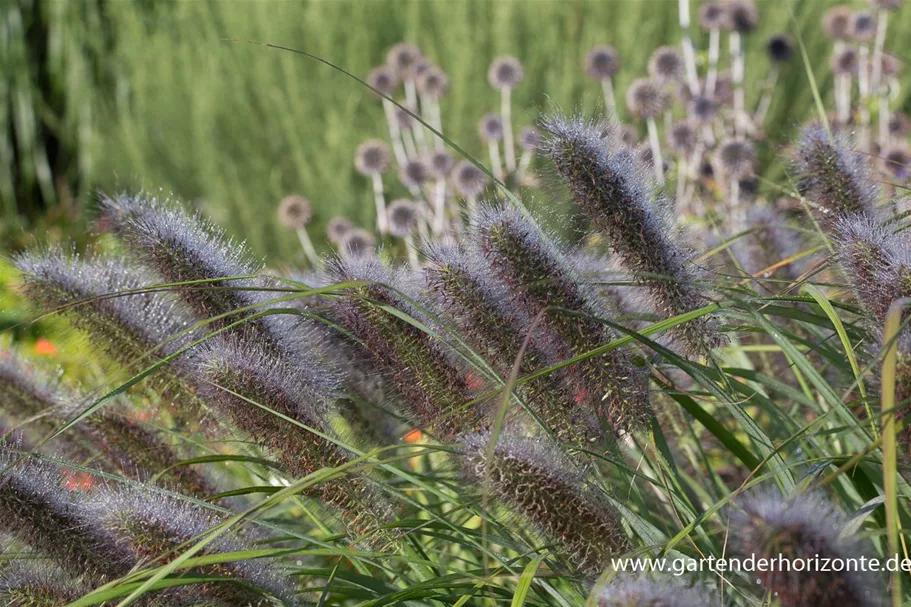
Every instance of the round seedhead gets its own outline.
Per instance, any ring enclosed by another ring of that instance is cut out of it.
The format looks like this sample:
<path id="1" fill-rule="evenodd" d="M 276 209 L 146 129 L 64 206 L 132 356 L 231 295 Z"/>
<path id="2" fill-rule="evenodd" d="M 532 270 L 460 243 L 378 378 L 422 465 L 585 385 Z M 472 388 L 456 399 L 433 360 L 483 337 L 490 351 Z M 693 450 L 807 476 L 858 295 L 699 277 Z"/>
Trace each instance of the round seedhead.
<path id="1" fill-rule="evenodd" d="M 281 200 L 278 209 L 278 217 L 281 224 L 287 228 L 295 230 L 304 228 L 311 220 L 313 216 L 313 211 L 312 206 L 309 200 L 299 195 L 289 195 Z"/>

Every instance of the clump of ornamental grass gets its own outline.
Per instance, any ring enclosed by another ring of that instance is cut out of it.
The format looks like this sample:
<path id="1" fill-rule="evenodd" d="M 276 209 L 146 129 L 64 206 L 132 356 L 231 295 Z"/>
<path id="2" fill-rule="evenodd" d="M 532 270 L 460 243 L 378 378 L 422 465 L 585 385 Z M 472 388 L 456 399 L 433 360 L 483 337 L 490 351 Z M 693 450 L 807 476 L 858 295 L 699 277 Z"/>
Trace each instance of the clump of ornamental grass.
<path id="1" fill-rule="evenodd" d="M 520 376 L 542 370 L 558 362 L 553 344 L 546 343 L 546 336 L 537 331 L 524 309 L 514 305 L 505 286 L 491 277 L 491 267 L 479 252 L 467 247 L 443 247 L 426 244 L 423 251 L 428 261 L 425 271 L 429 288 L 437 294 L 447 318 L 454 322 L 461 334 L 493 367 L 501 377 L 508 378 L 521 354 Z M 542 376 L 517 387 L 517 391 L 547 428 L 563 441 L 580 444 L 603 440 L 603 429 L 591 410 L 575 401 L 571 384 L 562 372 Z"/>
<path id="2" fill-rule="evenodd" d="M 463 436 L 464 452 L 464 471 L 468 477 L 530 524 L 548 540 L 555 543 L 574 568 L 585 577 L 594 578 L 610 565 L 610 559 L 628 551 L 630 544 L 621 524 L 620 516 L 603 493 L 588 484 L 582 472 L 554 446 L 538 440 L 524 439 L 506 434 L 499 436 L 492 454 L 489 450 L 491 435 L 485 432 Z"/>
<path id="3" fill-rule="evenodd" d="M 541 152 L 549 158 L 568 187 L 574 201 L 592 220 L 594 224 L 607 238 L 607 243 L 636 281 L 646 288 L 656 310 L 666 316 L 680 315 L 703 306 L 707 303 L 697 282 L 701 276 L 697 267 L 690 261 L 691 252 L 682 245 L 667 215 L 667 202 L 659 197 L 652 185 L 638 170 L 633 155 L 610 141 L 605 142 L 593 124 L 583 120 L 552 117 L 543 122 L 543 128 L 547 133 Z M 704 316 L 674 328 L 673 334 L 690 354 L 704 353 L 727 342 L 714 319 Z"/>
<path id="4" fill-rule="evenodd" d="M 89 591 L 89 587 L 70 577 L 63 571 L 51 564 L 38 560 L 15 562 L 4 568 L 0 568 L 0 603 L 7 607 L 64 607 L 77 600 Z"/>
<path id="5" fill-rule="evenodd" d="M 226 521 L 224 517 L 174 497 L 146 490 L 104 487 L 94 494 L 81 513 L 83 524 L 103 529 L 119 549 L 134 555 L 138 567 L 165 565 L 213 533 L 221 534 L 204 547 L 196 556 L 206 556 L 254 550 L 257 546 L 237 529 L 215 529 Z M 262 560 L 239 559 L 200 566 L 192 569 L 193 573 L 221 578 L 217 581 L 206 581 L 194 585 L 192 591 L 205 604 L 210 601 L 230 607 L 264 606 L 274 604 L 273 596 L 290 605 L 297 605 L 294 586 L 276 568 Z"/>
<path id="6" fill-rule="evenodd" d="M 597 603 L 598 607 L 701 607 L 712 604 L 717 604 L 717 599 L 711 596 L 703 589 L 696 587 L 688 587 L 666 581 L 650 580 L 646 578 L 623 577 L 614 580 L 598 594 Z"/>
<path id="7" fill-rule="evenodd" d="M 420 430 L 432 429 L 435 436 L 445 440 L 465 431 L 480 427 L 483 416 L 483 406 L 474 402 L 476 398 L 465 371 L 456 366 L 445 344 L 406 318 L 418 324 L 425 316 L 406 297 L 401 287 L 402 281 L 396 272 L 386 269 L 378 261 L 355 262 L 336 260 L 330 267 L 330 274 L 337 282 L 362 281 L 361 285 L 350 288 L 334 304 L 335 312 L 343 327 L 360 343 L 361 349 L 385 376 L 400 395 L 405 414 Z M 390 307 L 406 317 L 391 313 Z"/>
<path id="8" fill-rule="evenodd" d="M 734 533 L 736 554 L 744 558 L 788 559 L 793 567 L 776 567 L 765 571 L 759 570 L 754 573 L 761 581 L 763 590 L 771 594 L 781 607 L 804 607 L 810 605 L 855 605 L 860 607 L 880 605 L 880 590 L 883 586 L 876 573 L 853 571 L 818 571 L 810 568 L 817 558 L 829 564 L 835 559 L 858 559 L 863 553 L 860 543 L 853 538 L 843 536 L 846 520 L 827 500 L 817 495 L 806 495 L 785 499 L 773 494 L 763 494 L 740 500 L 739 507 L 731 526 Z M 804 560 L 804 569 L 799 571 L 793 565 L 796 560 Z"/>
<path id="9" fill-rule="evenodd" d="M 589 293 L 555 243 L 541 232 L 540 228 L 512 209 L 499 206 L 484 209 L 473 224 L 473 236 L 498 279 L 506 284 L 514 304 L 524 307 L 529 317 L 541 316 L 541 331 L 551 335 L 558 355 L 563 359 L 585 354 L 616 339 L 617 333 L 596 319 L 607 316 L 600 302 Z M 651 416 L 646 377 L 643 370 L 634 365 L 627 351 L 615 349 L 575 363 L 567 369 L 573 380 L 575 404 L 593 409 L 603 431 L 625 432 L 643 425 Z"/>

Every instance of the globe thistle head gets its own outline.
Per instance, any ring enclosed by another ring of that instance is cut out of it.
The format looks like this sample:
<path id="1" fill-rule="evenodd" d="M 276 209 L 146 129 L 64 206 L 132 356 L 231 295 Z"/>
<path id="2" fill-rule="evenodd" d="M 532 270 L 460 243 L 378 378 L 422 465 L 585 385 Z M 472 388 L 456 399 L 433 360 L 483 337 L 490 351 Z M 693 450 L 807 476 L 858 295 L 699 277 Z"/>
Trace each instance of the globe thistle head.
<path id="1" fill-rule="evenodd" d="M 817 205 L 822 216 L 832 218 L 843 215 L 872 213 L 878 198 L 878 187 L 871 174 L 865 157 L 852 151 L 849 141 L 842 135 L 831 135 L 818 125 L 810 125 L 802 130 L 796 149 L 796 167 L 799 178 L 798 189 L 803 196 Z"/>
<path id="2" fill-rule="evenodd" d="M 667 142 L 670 148 L 676 152 L 682 154 L 689 154 L 694 150 L 697 144 L 699 137 L 697 130 L 694 125 L 687 121 L 679 121 L 672 124 L 667 134 Z"/>
<path id="3" fill-rule="evenodd" d="M 715 155 L 716 162 L 721 172 L 733 179 L 740 179 L 752 175 L 756 170 L 757 157 L 753 144 L 747 140 L 732 139 L 722 142 Z"/>
<path id="4" fill-rule="evenodd" d="M 280 223 L 285 227 L 292 230 L 303 229 L 309 224 L 313 217 L 313 209 L 309 200 L 303 196 L 297 195 L 288 195 L 281 200 L 278 209 L 278 215 Z"/>
<path id="5" fill-rule="evenodd" d="M 613 122 L 604 122 L 595 126 L 600 136 L 604 141 L 606 145 L 613 145 L 617 143 L 628 148 L 635 148 L 639 143 L 639 134 L 635 127 L 629 124 Z"/>
<path id="6" fill-rule="evenodd" d="M 394 236 L 402 238 L 406 237 L 416 229 L 419 218 L 419 209 L 417 204 L 410 200 L 401 199 L 391 202 L 387 210 L 390 229 L 390 233 Z"/>
<path id="7" fill-rule="evenodd" d="M 649 58 L 648 67 L 649 76 L 659 81 L 676 81 L 682 79 L 684 72 L 684 62 L 681 54 L 674 46 L 661 46 L 655 50 Z"/>
<path id="8" fill-rule="evenodd" d="M 530 152 L 536 150 L 541 141 L 541 135 L 539 130 L 531 125 L 523 128 L 520 132 L 518 140 L 520 146 L 522 150 Z"/>
<path id="9" fill-rule="evenodd" d="M 602 590 L 598 598 L 597 607 L 699 607 L 717 603 L 717 599 L 708 595 L 703 589 L 696 587 L 687 587 L 681 584 L 669 583 L 665 581 L 655 581 L 644 578 L 620 577 L 614 580 Z"/>
<path id="10" fill-rule="evenodd" d="M 558 545 L 560 550 L 578 571 L 589 578 L 596 577 L 609 566 L 611 558 L 628 551 L 630 544 L 623 531 L 619 514 L 596 488 L 588 485 L 584 476 L 561 451 L 552 444 L 518 437 L 505 433 L 498 437 L 492 456 L 489 452 L 491 435 L 485 432 L 462 436 L 464 451 L 463 470 L 467 477 L 480 484 L 483 489 L 501 501 L 548 539 Z"/>
<path id="11" fill-rule="evenodd" d="M 369 258 L 374 256 L 376 243 L 374 236 L 368 231 L 358 228 L 354 228 L 347 231 L 340 239 L 338 245 L 339 254 L 345 259 L 351 260 Z"/>
<path id="12" fill-rule="evenodd" d="M 585 58 L 585 70 L 588 75 L 595 80 L 602 81 L 610 79 L 619 72 L 622 66 L 621 60 L 615 48 L 607 45 L 597 45 L 590 50 Z"/>
<path id="13" fill-rule="evenodd" d="M 356 170 L 361 174 L 365 176 L 371 176 L 385 173 L 389 168 L 391 160 L 389 146 L 384 141 L 376 139 L 372 139 L 364 142 L 359 145 L 356 152 L 354 161 Z"/>
<path id="14" fill-rule="evenodd" d="M 499 90 L 515 88 L 524 78 L 524 73 L 523 68 L 519 60 L 511 56 L 502 56 L 495 59 L 491 64 L 488 71 L 488 81 L 493 88 Z"/>
<path id="15" fill-rule="evenodd" d="M 398 78 L 403 80 L 411 77 L 411 71 L 414 65 L 423 57 L 419 48 L 412 44 L 402 42 L 392 46 L 387 53 L 386 58 L 386 64 L 394 71 Z"/>
<path id="16" fill-rule="evenodd" d="M 900 182 L 907 182 L 911 177 L 911 150 L 906 143 L 898 143 L 888 147 L 881 153 L 883 167 L 892 177 Z"/>
<path id="17" fill-rule="evenodd" d="M 766 48 L 769 58 L 774 62 L 781 63 L 790 61 L 794 53 L 794 43 L 791 37 L 785 34 L 778 34 L 773 36 L 767 41 Z"/>
<path id="18" fill-rule="evenodd" d="M 843 5 L 839 5 L 831 8 L 824 14 L 822 24 L 825 35 L 833 40 L 845 40 L 850 36 L 853 13 L 849 6 Z"/>
<path id="19" fill-rule="evenodd" d="M 449 89 L 449 80 L 447 75 L 439 67 L 432 66 L 427 69 L 418 77 L 417 82 L 418 90 L 423 97 L 430 100 L 438 100 L 444 97 L 447 93 Z"/>
<path id="20" fill-rule="evenodd" d="M 451 153 L 445 150 L 436 150 L 429 155 L 428 159 L 428 163 L 432 176 L 438 179 L 444 179 L 449 176 L 453 169 L 455 161 Z"/>
<path id="21" fill-rule="evenodd" d="M 387 66 L 381 66 L 375 68 L 369 72 L 366 80 L 369 85 L 381 94 L 391 98 L 399 84 L 399 79 L 395 71 L 391 68 Z"/>
<path id="22" fill-rule="evenodd" d="M 399 129 L 403 131 L 410 131 L 416 126 L 416 122 L 413 116 L 403 108 L 396 106 L 393 112 L 395 121 Z"/>
<path id="23" fill-rule="evenodd" d="M 856 48 L 849 46 L 844 46 L 839 49 L 836 49 L 833 53 L 830 60 L 830 66 L 833 72 L 838 75 L 853 75 L 857 74 L 860 62 L 859 54 Z"/>
<path id="24" fill-rule="evenodd" d="M 888 123 L 888 129 L 891 137 L 899 139 L 905 138 L 911 131 L 911 118 L 909 118 L 907 114 L 898 111 L 891 113 Z"/>
<path id="25" fill-rule="evenodd" d="M 732 76 L 729 71 L 723 71 L 718 74 L 713 93 L 715 101 L 720 105 L 731 105 L 733 101 L 734 91 Z"/>
<path id="26" fill-rule="evenodd" d="M 399 176 L 401 181 L 409 188 L 419 188 L 425 184 L 431 177 L 432 173 L 430 165 L 427 161 L 421 158 L 414 158 L 407 161 L 405 165 L 401 168 Z"/>
<path id="27" fill-rule="evenodd" d="M 883 77 L 888 78 L 897 78 L 900 74 L 903 66 L 903 62 L 895 56 L 887 52 L 883 52 L 880 57 L 880 66 Z"/>
<path id="28" fill-rule="evenodd" d="M 499 141 L 504 137 L 504 127 L 502 119 L 499 114 L 489 113 L 482 117 L 478 124 L 478 131 L 479 135 L 484 142 Z"/>
<path id="29" fill-rule="evenodd" d="M 758 27 L 759 21 L 759 14 L 753 0 L 728 0 L 727 13 L 727 24 L 730 29 L 741 34 L 747 34 L 751 33 Z"/>
<path id="30" fill-rule="evenodd" d="M 872 41 L 876 35 L 877 25 L 877 20 L 875 15 L 871 12 L 862 10 L 854 13 L 851 20 L 850 31 L 851 38 L 857 42 L 862 43 L 868 43 Z"/>
<path id="31" fill-rule="evenodd" d="M 842 532 L 846 524 L 845 518 L 826 500 L 818 495 L 798 496 L 788 500 L 770 493 L 751 497 L 740 502 L 740 509 L 730 527 L 736 531 L 735 544 L 737 552 L 745 558 L 788 559 L 838 559 L 857 558 L 861 552 L 859 543 L 850 538 L 844 538 Z M 880 605 L 880 589 L 885 586 L 876 573 L 853 571 L 827 572 L 775 567 L 756 573 L 764 588 L 784 607 L 794 607 L 810 605 L 856 605 L 862 607 Z"/>
<path id="32" fill-rule="evenodd" d="M 646 78 L 640 78 L 633 81 L 627 90 L 626 99 L 628 108 L 633 115 L 642 118 L 654 118 L 660 115 L 666 108 L 669 100 L 666 92 L 659 82 Z"/>
<path id="33" fill-rule="evenodd" d="M 329 242 L 335 246 L 338 246 L 342 238 L 354 227 L 352 223 L 347 217 L 341 216 L 334 216 L 328 221 L 326 228 L 326 235 Z"/>
<path id="34" fill-rule="evenodd" d="M 480 169 L 468 160 L 464 160 L 457 163 L 453 169 L 451 176 L 454 186 L 458 194 L 465 198 L 475 198 L 479 196 L 487 189 L 489 182 L 488 176 Z"/>
<path id="35" fill-rule="evenodd" d="M 698 13 L 698 21 L 702 29 L 707 31 L 723 29 L 727 26 L 728 20 L 728 14 L 727 5 L 717 0 L 707 0 L 700 5 Z"/>
<path id="36" fill-rule="evenodd" d="M 711 97 L 703 95 L 695 96 L 689 105 L 692 116 L 701 123 L 708 123 L 712 121 L 717 114 L 719 105 L 717 101 Z"/>
<path id="37" fill-rule="evenodd" d="M 422 56 L 412 63 L 408 71 L 408 76 L 417 83 L 423 76 L 427 72 L 434 67 L 427 59 Z"/>

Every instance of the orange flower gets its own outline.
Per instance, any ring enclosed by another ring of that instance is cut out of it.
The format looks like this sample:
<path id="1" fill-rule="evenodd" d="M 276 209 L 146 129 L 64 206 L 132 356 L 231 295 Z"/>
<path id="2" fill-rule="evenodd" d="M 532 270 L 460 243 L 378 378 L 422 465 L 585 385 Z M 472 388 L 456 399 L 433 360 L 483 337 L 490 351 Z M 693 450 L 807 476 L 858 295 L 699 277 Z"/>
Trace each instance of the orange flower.
<path id="1" fill-rule="evenodd" d="M 34 349 L 36 354 L 44 356 L 52 356 L 57 355 L 58 351 L 55 345 L 51 341 L 44 337 L 40 337 L 34 344 Z"/>
<path id="2" fill-rule="evenodd" d="M 419 442 L 422 438 L 422 432 L 418 429 L 413 429 L 405 434 L 404 438 L 404 442 L 409 443 L 415 443 Z"/>

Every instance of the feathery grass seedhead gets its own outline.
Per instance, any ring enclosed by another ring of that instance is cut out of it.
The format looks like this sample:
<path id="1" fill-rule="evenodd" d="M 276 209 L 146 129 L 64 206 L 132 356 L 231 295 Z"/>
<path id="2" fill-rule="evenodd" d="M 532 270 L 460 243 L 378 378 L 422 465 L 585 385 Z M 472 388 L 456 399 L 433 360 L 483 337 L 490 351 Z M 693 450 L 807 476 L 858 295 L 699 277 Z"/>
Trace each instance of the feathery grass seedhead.
<path id="1" fill-rule="evenodd" d="M 338 246 L 347 233 L 354 229 L 352 222 L 346 217 L 342 216 L 335 216 L 328 221 L 326 228 L 326 232 L 327 240 L 333 245 Z"/>
<path id="2" fill-rule="evenodd" d="M 518 140 L 520 147 L 525 151 L 535 151 L 540 144 L 541 140 L 540 131 L 534 127 L 529 126 L 523 128 L 520 132 Z"/>
<path id="3" fill-rule="evenodd" d="M 628 151 L 614 149 L 616 145 L 604 145 L 596 129 L 585 120 L 551 117 L 544 122 L 544 129 L 547 134 L 541 151 L 551 159 L 566 183 L 575 202 L 607 237 L 610 245 L 637 281 L 647 287 L 655 310 L 666 316 L 674 316 L 701 307 L 705 303 L 699 286 L 693 283 L 699 274 L 689 262 L 690 252 L 677 241 L 666 213 L 666 202 L 656 198 L 652 185 L 636 167 L 636 161 Z M 689 353 L 702 352 L 725 343 L 726 339 L 718 330 L 716 321 L 707 316 L 678 327 L 674 333 Z"/>
<path id="4" fill-rule="evenodd" d="M 501 117 L 497 114 L 487 114 L 478 122 L 478 133 L 482 140 L 486 142 L 491 141 L 500 141 L 504 135 L 504 126 Z"/>
<path id="5" fill-rule="evenodd" d="M 692 114 L 700 123 L 708 123 L 715 119 L 718 111 L 718 103 L 714 98 L 702 95 L 694 97 L 689 106 Z"/>
<path id="6" fill-rule="evenodd" d="M 629 550 L 629 541 L 623 531 L 619 515 L 602 494 L 586 483 L 583 474 L 553 444 L 501 434 L 498 438 L 492 457 L 488 457 L 491 434 L 484 432 L 461 437 L 465 447 L 464 466 L 467 476 L 482 483 L 483 488 L 530 522 L 549 540 L 558 544 L 572 564 L 584 575 L 592 578 L 600 574 L 610 564 L 610 559 Z"/>
<path id="7" fill-rule="evenodd" d="M 747 34 L 751 33 L 758 27 L 759 19 L 759 14 L 757 8 L 752 0 L 728 0 L 727 13 L 727 24 L 732 30 L 742 34 Z"/>
<path id="8" fill-rule="evenodd" d="M 64 607 L 87 593 L 91 588 L 68 577 L 65 572 L 45 562 L 35 561 L 16 561 L 5 567 L 0 567 L 0 603 L 6 607 Z"/>
<path id="9" fill-rule="evenodd" d="M 435 66 L 431 66 L 421 74 L 417 81 L 418 90 L 423 97 L 429 100 L 438 100 L 444 97 L 448 92 L 450 83 L 446 74 L 439 68 Z"/>
<path id="10" fill-rule="evenodd" d="M 666 92 L 659 82 L 646 78 L 640 78 L 633 81 L 627 89 L 626 100 L 629 111 L 634 115 L 640 118 L 654 118 L 661 115 L 668 105 L 669 98 Z"/>
<path id="11" fill-rule="evenodd" d="M 882 153 L 883 167 L 892 177 L 900 182 L 907 182 L 911 176 L 911 150 L 906 143 L 897 143 L 886 148 Z"/>
<path id="12" fill-rule="evenodd" d="M 387 66 L 380 66 L 370 71 L 366 79 L 367 82 L 372 88 L 389 97 L 393 96 L 399 84 L 399 79 L 395 71 L 391 68 Z"/>
<path id="13" fill-rule="evenodd" d="M 371 233 L 359 228 L 355 228 L 347 231 L 340 239 L 338 245 L 339 254 L 344 258 L 348 260 L 372 258 L 375 254 L 375 250 L 376 242 L 374 237 Z"/>
<path id="14" fill-rule="evenodd" d="M 58 382 L 57 378 L 52 378 L 32 365 L 27 364 L 19 352 L 0 347 L 0 420 L 6 419 L 11 420 L 11 426 L 27 418 L 42 415 L 48 415 L 52 418 L 49 423 L 44 423 L 40 420 L 35 421 L 40 427 L 39 431 L 48 432 L 56 428 L 60 413 L 65 409 L 66 403 L 62 401 L 59 394 L 52 386 Z"/>
<path id="15" fill-rule="evenodd" d="M 387 211 L 389 220 L 390 232 L 393 236 L 404 238 L 413 232 L 416 228 L 419 217 L 419 210 L 417 204 L 411 200 L 399 199 L 390 203 Z"/>
<path id="16" fill-rule="evenodd" d="M 509 294 L 501 282 L 492 279 L 490 266 L 479 253 L 462 247 L 445 248 L 428 244 L 423 248 L 428 261 L 425 271 L 429 288 L 438 294 L 443 309 L 477 351 L 486 358 L 501 376 L 508 377 L 530 330 L 530 320 L 521 308 L 512 304 Z M 533 380 L 517 387 L 517 391 L 551 431 L 563 442 L 585 444 L 603 439 L 601 426 L 590 409 L 580 406 L 575 400 L 572 387 L 561 382 L 565 375 L 559 372 Z M 522 358 L 521 374 L 526 374 L 541 370 L 558 362 L 553 353 L 555 349 L 543 331 L 536 331 L 535 339 L 530 341 Z"/>
<path id="17" fill-rule="evenodd" d="M 667 134 L 667 143 L 672 150 L 680 154 L 688 154 L 692 153 L 698 143 L 699 135 L 696 128 L 690 122 L 684 121 L 680 121 L 673 124 Z"/>
<path id="18" fill-rule="evenodd" d="M 582 354 L 616 339 L 616 333 L 595 319 L 606 316 L 599 301 L 586 290 L 557 247 L 540 233 L 539 229 L 514 210 L 503 207 L 485 208 L 475 222 L 475 238 L 497 277 L 507 285 L 514 301 L 524 307 L 531 318 L 543 313 L 542 329 L 555 335 L 560 343 L 557 354 L 563 359 Z M 600 356 L 577 363 L 569 368 L 577 392 L 574 398 L 577 404 L 592 407 L 603 431 L 622 433 L 641 426 L 651 417 L 646 378 L 642 370 L 633 365 L 626 351 L 613 350 Z"/>
<path id="19" fill-rule="evenodd" d="M 598 607 L 702 607 L 706 605 L 717 604 L 717 600 L 698 588 L 690 588 L 679 584 L 669 583 L 665 581 L 654 581 L 643 578 L 624 577 L 612 581 L 600 594 L 598 600 Z"/>
<path id="20" fill-rule="evenodd" d="M 278 209 L 278 217 L 281 224 L 285 227 L 292 230 L 303 229 L 309 224 L 313 217 L 313 209 L 309 200 L 304 197 L 297 195 L 289 195 L 281 200 Z"/>
<path id="21" fill-rule="evenodd" d="M 81 520 L 80 514 L 84 508 L 85 496 L 66 489 L 65 471 L 25 455 L 26 459 L 13 465 L 21 455 L 5 446 L 0 447 L 0 480 L 0 530 L 15 536 L 19 541 L 50 557 L 59 566 L 74 576 L 86 576 L 93 581 L 104 581 L 119 577 L 127 572 L 133 563 L 129 554 L 111 545 L 109 538 L 95 522 Z"/>
<path id="22" fill-rule="evenodd" d="M 794 51 L 794 43 L 791 37 L 786 34 L 778 34 L 771 37 L 766 44 L 766 48 L 769 58 L 774 62 L 782 63 L 790 61 L 793 57 Z"/>
<path id="23" fill-rule="evenodd" d="M 683 58 L 681 54 L 675 47 L 669 46 L 661 46 L 655 50 L 649 58 L 648 67 L 649 75 L 653 78 L 660 81 L 675 81 L 680 80 L 683 76 L 685 67 Z"/>
<path id="24" fill-rule="evenodd" d="M 698 18 L 701 29 L 708 31 L 721 29 L 725 27 L 728 21 L 727 5 L 717 0 L 708 0 L 699 5 Z"/>
<path id="25" fill-rule="evenodd" d="M 862 155 L 853 153 L 849 142 L 843 134 L 831 135 L 818 125 L 811 125 L 802 129 L 796 153 L 796 167 L 799 177 L 798 188 L 802 196 L 819 206 L 820 215 L 829 220 L 845 215 L 860 214 L 872 214 L 878 197 L 878 187 L 870 172 L 866 159 Z"/>
<path id="26" fill-rule="evenodd" d="M 449 176 L 453 169 L 455 161 L 452 155 L 447 150 L 437 150 L 430 154 L 428 161 L 431 173 L 436 179 L 443 179 Z"/>
<path id="27" fill-rule="evenodd" d="M 860 61 L 858 52 L 856 48 L 849 46 L 845 46 L 835 50 L 832 55 L 830 61 L 830 67 L 835 75 L 856 75 L 858 71 Z"/>
<path id="28" fill-rule="evenodd" d="M 453 168 L 452 175 L 453 184 L 460 196 L 467 198 L 475 198 L 481 195 L 487 188 L 489 181 L 488 176 L 476 166 L 468 160 L 462 160 Z"/>
<path id="29" fill-rule="evenodd" d="M 840 537 L 845 525 L 844 517 L 825 499 L 817 495 L 801 496 L 786 500 L 777 495 L 765 494 L 742 500 L 731 526 L 737 535 L 736 542 L 739 553 L 744 557 L 776 559 L 780 556 L 789 560 L 840 559 L 861 556 L 860 546 L 854 541 Z M 874 573 L 853 571 L 831 572 L 808 570 L 798 571 L 776 569 L 756 572 L 765 590 L 771 593 L 783 607 L 804 607 L 810 605 L 855 605 L 860 607 L 880 604 L 878 587 L 885 587 Z"/>
<path id="30" fill-rule="evenodd" d="M 335 303 L 335 309 L 345 329 L 351 332 L 378 368 L 387 375 L 400 396 L 406 415 L 422 429 L 433 428 L 435 435 L 444 440 L 452 439 L 457 433 L 479 428 L 484 417 L 481 405 L 467 406 L 474 398 L 467 375 L 454 365 L 440 341 L 423 330 L 383 308 L 392 308 L 415 319 L 423 318 L 417 309 L 402 296 L 401 277 L 375 261 L 338 261 L 330 265 L 330 273 L 336 281 L 370 281 L 364 285 L 353 288 Z"/>
<path id="31" fill-rule="evenodd" d="M 860 43 L 867 43 L 872 42 L 876 34 L 877 26 L 877 21 L 875 15 L 871 12 L 862 10 L 854 13 L 851 20 L 850 29 L 850 36 L 856 41 Z"/>
<path id="32" fill-rule="evenodd" d="M 622 66 L 621 60 L 615 48 L 607 45 L 597 45 L 586 55 L 585 62 L 585 72 L 592 78 L 599 81 L 608 80 L 618 73 Z"/>
<path id="33" fill-rule="evenodd" d="M 488 80 L 491 86 L 498 90 L 515 88 L 522 80 L 524 76 L 523 68 L 519 60 L 511 56 L 503 56 L 497 58 L 492 62 L 488 71 Z"/>
<path id="34" fill-rule="evenodd" d="M 105 487 L 95 494 L 82 515 L 84 523 L 104 528 L 120 548 L 134 554 L 140 563 L 153 563 L 157 566 L 171 561 L 204 537 L 215 527 L 225 521 L 220 516 L 174 497 L 150 490 L 118 489 Z M 279 573 L 261 560 L 250 559 L 202 566 L 194 571 L 202 574 L 224 577 L 227 582 L 205 582 L 194 586 L 194 592 L 205 600 L 216 600 L 230 607 L 264 606 L 272 603 L 262 594 L 264 592 L 295 605 L 294 591 Z M 237 532 L 227 532 L 201 550 L 200 556 L 251 550 L 255 548 L 254 544 Z"/>
<path id="35" fill-rule="evenodd" d="M 716 161 L 721 172 L 733 179 L 740 179 L 753 175 L 756 169 L 757 157 L 753 144 L 749 141 L 732 139 L 721 143 L 716 154 Z"/>
<path id="36" fill-rule="evenodd" d="M 360 144 L 356 151 L 355 158 L 355 167 L 358 172 L 365 176 L 371 176 L 385 173 L 389 168 L 391 160 L 389 147 L 384 141 L 376 139 L 371 139 Z"/>
<path id="37" fill-rule="evenodd" d="M 413 66 L 423 58 L 421 50 L 415 45 L 403 42 L 396 44 L 389 49 L 386 56 L 386 62 L 389 67 L 392 68 L 400 79 L 410 78 Z"/>
<path id="38" fill-rule="evenodd" d="M 831 39 L 841 41 L 846 40 L 849 36 L 853 14 L 852 10 L 847 5 L 839 5 L 829 9 L 823 16 L 822 25 L 825 35 Z"/>
<path id="39" fill-rule="evenodd" d="M 431 169 L 428 162 L 423 159 L 415 158 L 408 161 L 401 169 L 399 177 L 404 184 L 409 187 L 420 187 L 431 178 Z"/>

